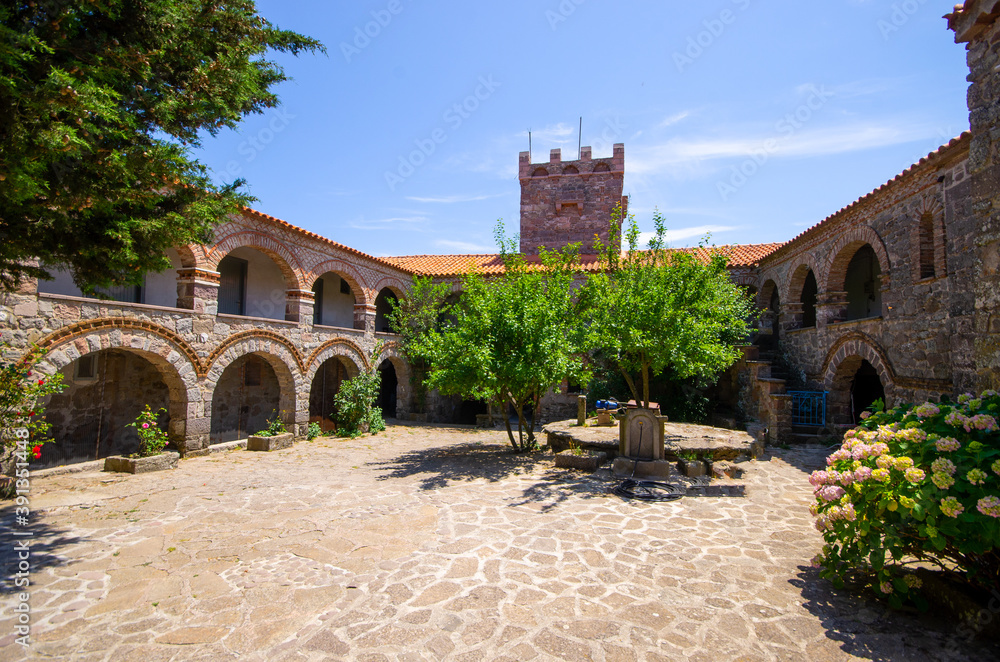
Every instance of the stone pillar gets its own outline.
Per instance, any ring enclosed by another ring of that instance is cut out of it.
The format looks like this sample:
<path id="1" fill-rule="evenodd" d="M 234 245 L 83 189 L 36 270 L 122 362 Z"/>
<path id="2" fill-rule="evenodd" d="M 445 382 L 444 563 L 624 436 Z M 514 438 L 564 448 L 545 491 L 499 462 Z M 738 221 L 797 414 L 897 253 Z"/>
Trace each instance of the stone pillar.
<path id="1" fill-rule="evenodd" d="M 970 87 L 967 95 L 972 136 L 967 167 L 972 180 L 972 210 L 977 227 L 976 237 L 975 310 L 975 362 L 980 388 L 1000 389 L 1000 22 L 1000 0 L 974 0 L 957 7 L 955 12 L 946 16 L 957 43 L 966 43 Z"/>
<path id="2" fill-rule="evenodd" d="M 586 423 L 587 417 L 587 396 L 582 394 L 578 396 L 578 401 L 577 424 L 582 426 Z"/>
<path id="3" fill-rule="evenodd" d="M 847 291 L 836 291 L 834 292 L 820 292 L 817 299 L 816 310 L 817 308 L 817 328 L 822 328 L 831 323 L 845 320 L 847 309 Z"/>
<path id="4" fill-rule="evenodd" d="M 375 333 L 376 306 L 372 304 L 356 304 L 354 308 L 354 328 L 360 330 L 364 330 L 367 336 Z"/>
<path id="5" fill-rule="evenodd" d="M 782 330 L 792 330 L 802 328 L 803 318 L 803 312 L 804 308 L 802 302 L 794 302 L 781 304 L 781 310 Z"/>
<path id="6" fill-rule="evenodd" d="M 315 300 L 315 294 L 311 291 L 294 289 L 286 291 L 286 307 L 285 320 L 297 322 L 301 326 L 311 326 L 313 323 L 313 319 Z"/>
<path id="7" fill-rule="evenodd" d="M 177 269 L 178 274 L 177 283 L 177 308 L 191 310 L 197 313 L 213 316 L 218 314 L 218 299 L 220 280 L 219 272 L 193 268 Z"/>

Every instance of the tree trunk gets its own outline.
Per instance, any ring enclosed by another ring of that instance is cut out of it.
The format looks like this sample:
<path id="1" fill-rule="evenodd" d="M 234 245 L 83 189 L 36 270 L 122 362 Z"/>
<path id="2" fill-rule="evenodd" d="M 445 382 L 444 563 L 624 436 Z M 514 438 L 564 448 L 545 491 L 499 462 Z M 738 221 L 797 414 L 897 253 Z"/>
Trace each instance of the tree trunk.
<path id="1" fill-rule="evenodd" d="M 649 407 L 649 364 L 643 361 L 642 368 L 643 396 L 643 405 L 647 410 Z"/>
<path id="2" fill-rule="evenodd" d="M 509 439 L 512 446 L 515 450 L 519 450 L 518 444 L 514 438 L 512 429 L 510 423 L 510 419 L 508 415 L 506 415 L 506 401 L 502 399 L 500 401 L 500 405 Z"/>
<path id="3" fill-rule="evenodd" d="M 636 403 L 640 403 L 640 397 L 636 387 L 633 379 L 623 367 L 620 364 L 619 367 L 620 371 L 624 377 L 629 388 Z"/>

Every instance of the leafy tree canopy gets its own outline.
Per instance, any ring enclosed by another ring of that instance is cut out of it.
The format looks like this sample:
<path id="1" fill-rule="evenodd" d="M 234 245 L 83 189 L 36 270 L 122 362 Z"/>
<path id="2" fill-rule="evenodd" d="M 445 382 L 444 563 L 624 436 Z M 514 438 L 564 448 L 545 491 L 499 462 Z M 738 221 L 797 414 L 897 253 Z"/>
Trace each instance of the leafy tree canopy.
<path id="1" fill-rule="evenodd" d="M 588 312 L 587 345 L 591 351 L 599 352 L 618 365 L 636 401 L 648 407 L 650 377 L 669 369 L 680 379 L 693 377 L 710 378 L 731 365 L 739 356 L 737 345 L 742 344 L 748 333 L 747 321 L 754 309 L 749 298 L 729 277 L 726 256 L 715 252 L 708 261 L 701 260 L 692 251 L 666 249 L 664 218 L 657 212 L 653 217 L 655 232 L 646 251 L 638 249 L 639 231 L 633 215 L 629 215 L 626 227 L 627 251 L 620 252 L 619 209 L 617 218 L 612 218 L 610 243 L 600 246 L 604 271 L 590 278 L 581 300 Z"/>
<path id="2" fill-rule="evenodd" d="M 274 26 L 257 14 L 254 0 L 16 0 L 0 4 L 0 286 L 13 289 L 24 277 L 49 277 L 45 269 L 30 262 L 35 257 L 43 264 L 68 264 L 77 284 L 86 292 L 116 284 L 138 284 L 146 271 L 160 271 L 170 266 L 163 253 L 169 247 L 208 240 L 214 223 L 253 199 L 239 192 L 242 181 L 220 188 L 211 183 L 206 169 L 189 152 L 205 133 L 213 136 L 224 127 L 234 128 L 245 116 L 278 105 L 272 87 L 287 79 L 280 65 L 265 58 L 270 50 L 295 54 L 324 49 L 318 41 Z"/>
<path id="3" fill-rule="evenodd" d="M 453 312 L 453 320 L 446 321 L 442 330 L 432 328 L 420 336 L 418 350 L 431 364 L 427 385 L 445 394 L 483 399 L 496 404 L 503 413 L 509 404 L 518 412 L 519 434 L 516 440 L 507 416 L 503 414 L 511 444 L 515 450 L 529 450 L 535 446 L 533 426 L 527 424 L 523 408 L 532 403 L 537 414 L 540 397 L 568 377 L 585 382 L 587 377 L 579 349 L 580 324 L 573 288 L 578 271 L 576 245 L 559 252 L 541 251 L 541 264 L 527 262 L 518 252 L 518 238 L 505 239 L 502 223 L 497 224 L 496 237 L 506 269 L 504 274 L 488 278 L 473 270 L 463 277 L 463 293 Z"/>

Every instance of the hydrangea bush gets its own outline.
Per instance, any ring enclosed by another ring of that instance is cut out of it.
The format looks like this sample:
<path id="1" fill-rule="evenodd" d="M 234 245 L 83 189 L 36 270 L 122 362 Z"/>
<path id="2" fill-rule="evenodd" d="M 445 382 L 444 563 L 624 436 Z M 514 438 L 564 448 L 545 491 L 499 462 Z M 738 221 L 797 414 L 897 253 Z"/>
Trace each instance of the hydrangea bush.
<path id="1" fill-rule="evenodd" d="M 810 479 L 818 501 L 812 506 L 817 528 L 827 541 L 822 553 L 814 559 L 814 565 L 823 568 L 821 575 L 840 587 L 848 580 L 863 580 L 897 607 L 908 601 L 921 605 L 925 604 L 919 593 L 920 579 L 902 570 L 905 564 L 917 560 L 962 573 L 969 582 L 991 589 L 1000 586 L 1000 430 L 1000 395 L 988 390 L 978 397 L 966 393 L 955 404 L 949 400 L 876 412 L 846 434 L 842 446 L 827 458 L 828 469 L 814 472 Z"/>

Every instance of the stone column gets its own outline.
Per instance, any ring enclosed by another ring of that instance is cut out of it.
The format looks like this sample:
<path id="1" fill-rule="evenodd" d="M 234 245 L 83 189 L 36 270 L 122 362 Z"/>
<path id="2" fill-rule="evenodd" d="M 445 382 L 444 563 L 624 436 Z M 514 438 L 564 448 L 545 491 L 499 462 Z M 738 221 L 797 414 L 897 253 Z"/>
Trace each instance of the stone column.
<path id="1" fill-rule="evenodd" d="M 376 306 L 372 304 L 356 304 L 354 308 L 354 328 L 365 331 L 366 335 L 370 335 L 374 334 L 375 330 Z"/>
<path id="2" fill-rule="evenodd" d="M 839 291 L 837 292 L 823 292 L 819 293 L 816 306 L 817 312 L 817 328 L 822 328 L 833 322 L 842 321 L 846 319 L 847 306 L 847 291 Z"/>
<path id="3" fill-rule="evenodd" d="M 286 291 L 286 307 L 285 320 L 297 322 L 301 326 L 311 326 L 313 323 L 313 318 L 315 302 L 315 294 L 311 291 L 294 289 Z"/>
<path id="4" fill-rule="evenodd" d="M 976 238 L 975 309 L 975 362 L 980 388 L 1000 389 L 1000 22 L 1000 0 L 975 0 L 957 8 L 955 12 L 946 17 L 958 43 L 966 43 L 970 85 L 967 97 L 970 114 L 971 141 L 968 164 L 968 171 L 972 179 L 972 210 L 977 226 Z"/>
<path id="5" fill-rule="evenodd" d="M 218 298 L 220 282 L 220 272 L 192 268 L 178 269 L 177 285 L 177 308 L 191 310 L 197 313 L 213 316 L 218 314 Z"/>
<path id="6" fill-rule="evenodd" d="M 792 330 L 802 328 L 803 316 L 803 312 L 804 308 L 802 302 L 794 302 L 781 304 L 781 310 L 782 330 Z"/>

